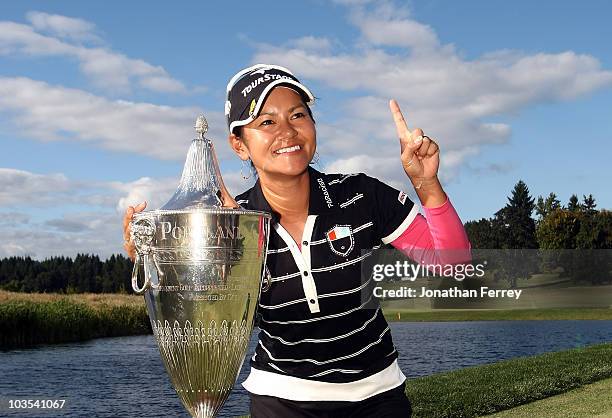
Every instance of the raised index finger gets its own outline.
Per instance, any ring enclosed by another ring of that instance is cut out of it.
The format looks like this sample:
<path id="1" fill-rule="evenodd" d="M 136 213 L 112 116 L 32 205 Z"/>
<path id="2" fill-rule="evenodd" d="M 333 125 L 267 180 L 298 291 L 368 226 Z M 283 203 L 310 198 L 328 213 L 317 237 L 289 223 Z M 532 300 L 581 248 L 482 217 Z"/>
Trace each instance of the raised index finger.
<path id="1" fill-rule="evenodd" d="M 390 108 L 396 127 L 397 134 L 400 139 L 406 140 L 410 138 L 411 134 L 408 128 L 405 120 L 398 103 L 392 98 L 389 103 Z"/>

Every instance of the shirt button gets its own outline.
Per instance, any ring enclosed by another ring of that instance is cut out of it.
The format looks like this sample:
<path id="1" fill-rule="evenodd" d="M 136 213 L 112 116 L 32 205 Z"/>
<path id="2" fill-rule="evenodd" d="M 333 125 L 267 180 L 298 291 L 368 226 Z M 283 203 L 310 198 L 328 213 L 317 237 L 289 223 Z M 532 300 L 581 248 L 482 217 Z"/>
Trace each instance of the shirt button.
<path id="1" fill-rule="evenodd" d="M 303 240 L 302 245 L 307 246 L 309 244 L 308 241 L 304 241 Z"/>
<path id="2" fill-rule="evenodd" d="M 309 302 L 310 304 L 314 304 L 315 302 L 315 300 L 314 299 L 310 299 Z"/>
<path id="3" fill-rule="evenodd" d="M 306 271 L 304 271 L 303 274 L 304 276 L 308 276 L 308 272 Z"/>

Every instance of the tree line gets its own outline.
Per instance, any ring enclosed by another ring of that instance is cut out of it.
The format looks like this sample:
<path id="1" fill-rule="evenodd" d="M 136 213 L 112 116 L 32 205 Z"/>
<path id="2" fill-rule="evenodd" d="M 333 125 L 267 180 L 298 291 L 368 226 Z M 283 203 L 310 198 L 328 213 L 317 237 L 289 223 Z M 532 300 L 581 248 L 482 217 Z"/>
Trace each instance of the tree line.
<path id="1" fill-rule="evenodd" d="M 514 187 L 505 206 L 496 212 L 493 217 L 467 222 L 465 228 L 474 249 L 495 249 L 499 251 L 487 253 L 495 260 L 488 265 L 491 273 L 508 281 L 511 287 L 515 289 L 518 278 L 528 278 L 537 273 L 556 273 L 560 277 L 571 279 L 574 283 L 585 282 L 595 285 L 610 283 L 612 279 L 612 252 L 599 250 L 612 248 L 612 212 L 604 209 L 597 211 L 595 198 L 590 194 L 580 201 L 577 195 L 573 194 L 565 205 L 561 203 L 556 194 L 551 192 L 547 197 L 539 196 L 536 201 L 530 194 L 528 187 L 523 181 L 519 181 Z"/>
<path id="2" fill-rule="evenodd" d="M 537 201 L 531 196 L 525 181 L 519 180 L 513 189 L 506 205 L 495 213 L 493 217 L 467 222 L 465 228 L 473 248 L 502 249 L 544 249 L 551 250 L 574 249 L 612 249 L 612 212 L 604 209 L 597 211 L 595 198 L 591 194 L 583 196 L 582 203 L 574 193 L 565 205 L 562 205 L 556 194 L 551 192 L 547 197 L 538 196 Z"/>
<path id="3" fill-rule="evenodd" d="M 132 261 L 122 255 L 113 255 L 103 262 L 98 255 L 78 254 L 74 259 L 62 256 L 48 258 L 42 261 L 34 260 L 29 257 L 9 257 L 0 260 L 0 288 L 4 290 L 22 292 L 93 293 L 132 293 L 131 284 Z"/>

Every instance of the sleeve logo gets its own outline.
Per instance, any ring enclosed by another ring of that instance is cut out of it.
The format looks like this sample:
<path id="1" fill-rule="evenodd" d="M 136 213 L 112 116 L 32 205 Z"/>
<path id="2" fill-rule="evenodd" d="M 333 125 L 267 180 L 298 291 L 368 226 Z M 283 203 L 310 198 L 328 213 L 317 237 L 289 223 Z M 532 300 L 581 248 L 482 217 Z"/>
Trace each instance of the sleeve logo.
<path id="1" fill-rule="evenodd" d="M 405 204 L 405 202 L 407 198 L 407 194 L 402 191 L 400 191 L 398 196 L 398 200 L 401 204 Z"/>

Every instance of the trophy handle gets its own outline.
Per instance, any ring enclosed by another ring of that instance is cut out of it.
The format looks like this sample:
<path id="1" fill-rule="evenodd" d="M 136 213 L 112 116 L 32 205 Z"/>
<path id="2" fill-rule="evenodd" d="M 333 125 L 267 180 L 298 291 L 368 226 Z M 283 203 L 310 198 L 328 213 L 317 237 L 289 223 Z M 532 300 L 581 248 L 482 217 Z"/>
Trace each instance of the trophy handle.
<path id="1" fill-rule="evenodd" d="M 151 287 L 150 273 L 148 265 L 148 253 L 143 256 L 144 275 L 145 279 L 143 286 L 140 289 L 138 286 L 138 278 L 140 262 L 140 254 L 137 253 L 132 274 L 132 287 L 135 293 L 139 295 L 144 293 L 148 289 Z"/>
<path id="2" fill-rule="evenodd" d="M 132 273 L 132 288 L 136 294 L 142 294 L 151 287 L 151 274 L 149 264 L 149 256 L 152 252 L 152 244 L 156 227 L 153 219 L 146 217 L 140 217 L 131 222 L 131 235 L 136 247 L 136 256 L 134 266 Z M 142 257 L 142 261 L 144 274 L 144 283 L 142 287 L 138 287 L 138 276 Z M 157 262 L 155 258 L 155 254 L 153 254 L 153 259 L 158 269 Z"/>

